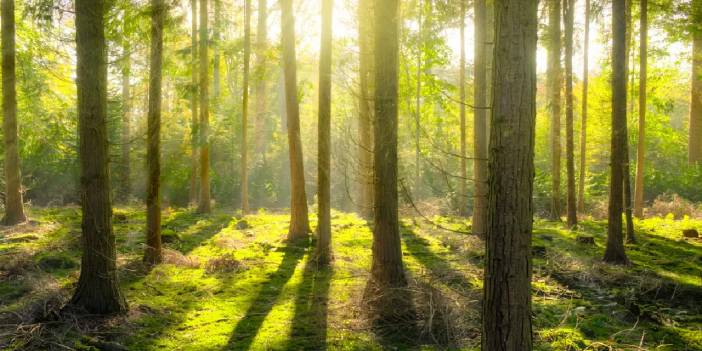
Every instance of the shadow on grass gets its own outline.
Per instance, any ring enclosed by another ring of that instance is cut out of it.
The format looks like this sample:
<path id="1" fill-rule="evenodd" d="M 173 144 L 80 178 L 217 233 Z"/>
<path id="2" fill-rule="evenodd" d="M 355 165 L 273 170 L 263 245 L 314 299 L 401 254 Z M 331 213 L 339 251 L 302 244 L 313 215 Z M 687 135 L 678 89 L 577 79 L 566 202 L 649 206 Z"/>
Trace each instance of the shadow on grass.
<path id="1" fill-rule="evenodd" d="M 186 255 L 205 241 L 217 234 L 230 223 L 235 220 L 233 216 L 221 214 L 197 214 L 191 211 L 180 213 L 166 223 L 163 227 L 173 230 L 178 234 L 179 238 L 177 242 L 171 245 Z M 194 231 L 186 234 L 181 233 L 191 229 L 198 226 Z M 199 225 L 204 219 L 207 223 Z M 186 222 L 191 217 L 192 221 Z M 184 227 L 185 222 L 189 224 Z"/>
<path id="2" fill-rule="evenodd" d="M 292 322 L 291 334 L 285 349 L 292 350 L 326 350 L 327 346 L 326 342 L 327 336 L 329 291 L 333 270 L 332 266 L 318 266 L 314 259 L 309 258 L 307 261 L 303 275 L 303 279 L 298 288 L 295 301 L 294 314 Z"/>
<path id="3" fill-rule="evenodd" d="M 282 260 L 276 271 L 268 274 L 268 280 L 262 287 L 258 294 L 251 303 L 245 314 L 237 323 L 224 350 L 248 350 L 262 325 L 267 315 L 271 312 L 278 297 L 282 289 L 292 276 L 299 262 L 305 254 L 308 246 L 307 242 L 301 243 L 290 243 L 283 249 L 284 255 Z"/>

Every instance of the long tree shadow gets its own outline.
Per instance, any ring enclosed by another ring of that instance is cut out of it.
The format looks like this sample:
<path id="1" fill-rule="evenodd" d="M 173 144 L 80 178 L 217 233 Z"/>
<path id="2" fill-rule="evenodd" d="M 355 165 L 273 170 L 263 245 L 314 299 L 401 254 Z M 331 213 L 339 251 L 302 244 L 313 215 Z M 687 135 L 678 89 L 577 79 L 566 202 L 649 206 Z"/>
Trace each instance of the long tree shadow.
<path id="1" fill-rule="evenodd" d="M 314 259 L 309 258 L 306 263 L 302 281 L 299 285 L 296 295 L 292 328 L 288 344 L 285 348 L 289 350 L 327 350 L 326 342 L 327 336 L 329 291 L 333 270 L 332 266 L 318 266 Z"/>
<path id="2" fill-rule="evenodd" d="M 251 303 L 245 314 L 237 323 L 224 350 L 248 350 L 262 325 L 267 315 L 271 312 L 278 297 L 283 288 L 293 275 L 298 264 L 307 251 L 308 243 L 290 243 L 283 249 L 284 255 L 282 260 L 276 271 L 268 274 L 268 280 L 263 286 L 256 297 Z"/>

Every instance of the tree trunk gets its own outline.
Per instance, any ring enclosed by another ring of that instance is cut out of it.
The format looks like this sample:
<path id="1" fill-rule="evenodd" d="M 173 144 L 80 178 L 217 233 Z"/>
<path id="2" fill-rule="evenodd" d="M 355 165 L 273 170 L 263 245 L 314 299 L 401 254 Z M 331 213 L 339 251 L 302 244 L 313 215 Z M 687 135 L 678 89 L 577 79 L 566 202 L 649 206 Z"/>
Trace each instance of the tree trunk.
<path id="1" fill-rule="evenodd" d="M 200 191 L 198 208 L 198 212 L 203 213 L 209 213 L 211 209 L 209 175 L 209 117 L 208 94 L 208 15 L 207 5 L 208 0 L 200 0 L 200 31 L 199 54 L 200 60 L 199 64 L 200 106 L 199 134 L 200 138 L 200 161 L 199 165 L 200 175 Z"/>
<path id="2" fill-rule="evenodd" d="M 331 108 L 332 30 L 333 0 L 322 0 L 322 19 L 319 72 L 318 143 L 318 225 L 317 229 L 318 235 L 316 258 L 319 264 L 327 264 L 331 257 L 331 234 L 330 199 L 331 195 L 330 180 L 331 114 Z"/>
<path id="3" fill-rule="evenodd" d="M 161 238 L 161 209 L 160 186 L 160 147 L 162 75 L 163 47 L 163 30 L 166 7 L 163 0 L 151 0 L 152 11 L 151 16 L 152 21 L 151 38 L 149 93 L 148 126 L 147 139 L 147 160 L 148 176 L 146 200 L 147 214 L 147 224 L 146 247 L 144 261 L 148 264 L 156 264 L 162 261 Z"/>
<path id="4" fill-rule="evenodd" d="M 589 43 L 590 6 L 590 0 L 586 0 L 585 9 L 585 24 L 584 37 L 583 60 L 583 77 L 582 100 L 581 132 L 580 137 L 580 157 L 579 184 L 578 211 L 583 212 L 585 211 L 585 185 L 586 169 L 587 151 L 586 147 L 587 131 L 587 115 L 588 111 L 587 107 L 588 95 L 588 83 L 589 69 L 588 65 Z"/>
<path id="5" fill-rule="evenodd" d="M 574 110 L 573 77 L 573 36 L 574 10 L 575 0 L 565 0 L 564 5 L 565 37 L 565 75 L 566 85 L 565 89 L 566 103 L 566 151 L 567 185 L 567 227 L 572 229 L 577 225 L 576 192 L 575 182 L 574 151 L 574 119 L 573 114 Z"/>
<path id="6" fill-rule="evenodd" d="M 612 59 L 612 123 L 610 168 L 611 169 L 608 219 L 608 228 L 607 243 L 604 258 L 605 263 L 626 264 L 628 260 L 624 251 L 622 230 L 623 196 L 624 175 L 627 164 L 626 145 L 627 141 L 626 96 L 626 59 L 626 17 L 625 0 L 613 0 L 612 7 L 612 32 L 613 36 Z"/>
<path id="7" fill-rule="evenodd" d="M 130 169 L 131 156 L 130 158 L 131 140 L 131 96 L 130 85 L 131 63 L 131 47 L 129 39 L 125 37 L 123 47 L 122 78 L 122 122 L 121 145 L 121 161 L 120 184 L 119 192 L 120 198 L 124 202 L 128 201 L 131 193 Z"/>
<path id="8" fill-rule="evenodd" d="M 198 30 L 197 21 L 197 0 L 191 0 L 192 19 L 191 26 L 191 96 L 190 94 L 191 113 L 191 168 L 189 194 L 189 204 L 195 204 L 198 200 L 197 177 L 198 167 L 199 134 L 198 121 L 198 92 L 197 49 L 198 42 L 197 37 Z"/>
<path id="9" fill-rule="evenodd" d="M 113 232 L 109 168 L 109 160 L 106 117 L 107 113 L 107 71 L 104 26 L 105 7 L 104 0 L 76 0 L 75 5 L 77 72 L 77 94 L 79 125 L 79 154 L 81 174 L 80 183 L 82 214 L 82 258 L 80 275 L 75 292 L 70 302 L 71 306 L 96 314 L 105 314 L 123 312 L 127 310 L 126 302 L 119 289 L 116 268 L 115 236 Z"/>
<path id="10" fill-rule="evenodd" d="M 692 63 L 690 116 L 689 135 L 689 145 L 688 156 L 689 164 L 698 164 L 702 162 L 702 29 L 698 26 L 702 20 L 702 0 L 692 0 L 692 7 L 693 10 L 692 19 L 694 26 L 693 34 Z"/>
<path id="11" fill-rule="evenodd" d="M 20 165 L 18 146 L 17 117 L 16 82 L 15 69 L 15 12 L 14 0 L 2 0 L 1 6 L 2 32 L 2 76 L 3 108 L 4 156 L 5 184 L 5 215 L 2 221 L 4 225 L 14 225 L 26 221 L 26 217 L 24 212 L 21 186 Z"/>
<path id="12" fill-rule="evenodd" d="M 641 8 L 640 19 L 640 72 L 639 95 L 639 110 L 638 133 L 637 156 L 635 185 L 634 208 L 634 213 L 636 217 L 643 218 L 644 195 L 644 173 L 645 151 L 645 142 L 646 94 L 647 58 L 647 35 L 648 31 L 647 10 L 647 0 L 641 0 L 640 4 Z"/>
<path id="13" fill-rule="evenodd" d="M 466 162 L 467 156 L 466 133 L 466 115 L 465 71 L 466 60 L 465 45 L 465 28 L 466 6 L 465 0 L 460 0 L 460 45 L 459 78 L 459 104 L 460 126 L 460 177 L 458 206 L 460 216 L 466 216 L 468 212 L 467 176 L 467 167 Z"/>
<path id="14" fill-rule="evenodd" d="M 309 232 L 308 209 L 305 188 L 303 154 L 300 132 L 299 107 L 297 96 L 295 33 L 292 0 L 281 0 L 282 32 L 281 37 L 285 84 L 285 95 L 290 164 L 291 194 L 291 218 L 288 236 L 289 240 L 306 238 Z"/>
<path id="15" fill-rule="evenodd" d="M 250 36 L 251 28 L 251 0 L 245 0 L 245 18 L 244 41 L 244 54 L 242 100 L 242 130 L 241 153 L 241 209 L 243 214 L 249 213 L 248 176 L 248 116 L 249 94 L 249 72 L 251 44 Z"/>
<path id="16" fill-rule="evenodd" d="M 547 88 L 549 99 L 551 119 L 551 155 L 552 159 L 551 170 L 552 181 L 551 220 L 560 220 L 561 211 L 560 196 L 561 152 L 560 134 L 561 124 L 561 86 L 562 82 L 561 71 L 561 35 L 560 22 L 561 0 L 549 0 L 548 56 L 547 79 Z"/>
<path id="17" fill-rule="evenodd" d="M 533 214 L 532 194 L 533 190 L 536 99 L 537 0 L 497 0 L 495 4 L 496 29 L 494 67 L 492 123 L 490 141 L 488 221 L 487 227 L 483 314 L 482 349 L 491 351 L 512 350 L 527 351 L 532 349 L 531 300 L 530 282 L 531 278 L 530 252 Z"/>
<path id="18" fill-rule="evenodd" d="M 372 158 L 373 152 L 373 100 L 372 93 L 374 85 L 373 80 L 373 22 L 372 18 L 373 12 L 372 0 L 359 0 L 358 8 L 359 38 L 359 108 L 359 120 L 358 124 L 359 140 L 359 177 L 360 197 L 358 204 L 360 214 L 365 218 L 371 218 L 373 214 L 373 162 Z"/>
<path id="19" fill-rule="evenodd" d="M 213 101 L 218 101 L 220 93 L 220 50 L 219 48 L 221 32 L 221 0 L 214 0 L 214 15 L 213 36 L 212 40 L 213 50 L 213 86 L 212 97 Z"/>
<path id="20" fill-rule="evenodd" d="M 255 104 L 256 108 L 254 124 L 254 158 L 263 157 L 265 150 L 264 144 L 266 140 L 263 134 L 265 128 L 267 112 L 266 105 L 266 81 L 267 77 L 266 62 L 267 38 L 267 0 L 258 0 L 258 17 L 257 24 L 256 45 L 255 92 L 256 100 Z"/>
<path id="21" fill-rule="evenodd" d="M 415 102 L 415 148 L 415 189 L 419 190 L 420 182 L 420 159 L 421 155 L 420 146 L 420 131 L 421 109 L 422 74 L 422 60 L 424 40 L 424 36 L 422 18 L 422 14 L 424 10 L 423 0 L 418 0 L 418 36 L 416 66 L 416 79 Z"/>
<path id="22" fill-rule="evenodd" d="M 474 0 L 474 103 L 474 177 L 474 188 L 472 230 L 474 234 L 481 238 L 486 238 L 488 188 L 487 179 L 488 138 L 487 136 L 488 114 L 487 86 L 486 47 L 487 38 L 486 33 L 486 0 Z"/>

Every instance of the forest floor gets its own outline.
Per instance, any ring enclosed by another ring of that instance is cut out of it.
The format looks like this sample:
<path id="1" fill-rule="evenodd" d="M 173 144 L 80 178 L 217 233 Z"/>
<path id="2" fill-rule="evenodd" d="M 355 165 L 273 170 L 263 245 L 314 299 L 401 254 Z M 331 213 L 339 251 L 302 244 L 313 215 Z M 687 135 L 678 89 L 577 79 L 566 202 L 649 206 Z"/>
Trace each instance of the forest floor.
<path id="1" fill-rule="evenodd" d="M 288 214 L 260 212 L 240 218 L 233 211 L 219 210 L 210 215 L 199 215 L 187 209 L 168 209 L 164 211 L 165 262 L 149 270 L 142 265 L 144 209 L 140 208 L 116 208 L 115 215 L 120 281 L 130 306 L 129 314 L 107 318 L 59 314 L 77 279 L 80 259 L 79 240 L 79 208 L 32 209 L 30 223 L 0 230 L 0 349 L 19 350 L 319 350 L 409 349 L 408 345 L 420 345 L 416 349 L 479 349 L 483 245 L 475 236 L 459 233 L 469 231 L 469 223 L 457 218 L 435 217 L 430 221 L 405 217 L 402 226 L 403 253 L 410 278 L 420 335 L 390 338 L 376 333 L 364 317 L 362 295 L 370 265 L 372 237 L 367 222 L 351 214 L 333 212 L 333 248 L 335 259 L 331 268 L 318 268 L 310 256 L 313 243 L 289 244 L 285 242 Z M 607 225 L 602 221 L 584 220 L 576 231 L 567 231 L 559 222 L 535 221 L 532 302 L 536 350 L 702 350 L 702 239 L 682 239 L 681 229 L 702 228 L 702 221 L 653 218 L 636 222 L 638 244 L 626 246 L 632 266 L 613 266 L 601 263 Z M 595 245 L 575 243 L 576 235 L 593 235 Z"/>

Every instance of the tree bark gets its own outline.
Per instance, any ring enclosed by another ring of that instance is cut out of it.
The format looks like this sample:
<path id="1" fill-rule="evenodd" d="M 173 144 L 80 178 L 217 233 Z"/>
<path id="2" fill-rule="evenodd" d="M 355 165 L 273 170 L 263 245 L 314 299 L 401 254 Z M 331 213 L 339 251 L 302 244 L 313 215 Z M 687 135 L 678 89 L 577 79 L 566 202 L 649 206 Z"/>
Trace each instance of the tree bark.
<path id="1" fill-rule="evenodd" d="M 2 0 L 1 6 L 2 32 L 2 65 L 3 115 L 4 153 L 5 189 L 5 214 L 2 222 L 6 225 L 14 225 L 26 221 L 26 216 L 24 212 L 20 168 L 20 161 L 18 148 L 17 113 L 16 83 L 15 66 L 15 11 L 14 0 Z"/>
<path id="2" fill-rule="evenodd" d="M 245 18 L 244 41 L 244 54 L 242 98 L 242 124 L 241 159 L 241 209 L 243 214 L 249 213 L 248 176 L 248 116 L 249 94 L 249 74 L 251 43 L 250 37 L 251 27 L 251 0 L 245 0 Z"/>
<path id="3" fill-rule="evenodd" d="M 608 220 L 608 228 L 607 243 L 604 258 L 605 262 L 617 264 L 627 264 L 628 260 L 624 251 L 622 230 L 623 196 L 623 190 L 625 171 L 627 164 L 626 145 L 627 141 L 626 98 L 626 82 L 626 17 L 625 0 L 613 0 L 612 7 L 612 32 L 613 36 L 612 59 L 612 125 L 610 170 L 611 168 Z"/>
<path id="4" fill-rule="evenodd" d="M 493 96 L 490 143 L 488 217 L 484 287 L 482 350 L 491 351 L 527 351 L 532 349 L 531 300 L 530 284 L 531 278 L 530 252 L 533 214 L 532 197 L 533 193 L 536 93 L 537 0 L 496 0 L 495 5 L 496 28 L 493 85 Z"/>
<path id="5" fill-rule="evenodd" d="M 486 19 L 487 9 L 485 0 L 474 0 L 474 111 L 474 170 L 474 191 L 472 225 L 472 233 L 483 239 L 486 234 L 488 189 L 487 178 L 488 140 L 487 131 L 488 119 L 487 80 L 486 53 L 487 31 Z"/>
<path id="6" fill-rule="evenodd" d="M 267 39 L 267 0 L 258 0 L 258 15 L 257 26 L 256 43 L 255 84 L 256 108 L 254 124 L 254 147 L 255 153 L 253 157 L 259 158 L 263 158 L 265 151 L 265 139 L 263 134 L 265 127 L 267 113 L 266 102 L 266 82 L 267 76 L 266 61 Z"/>
<path id="7" fill-rule="evenodd" d="M 698 164 L 702 162 L 702 29 L 694 29 L 693 34 L 691 90 L 690 115 L 689 128 L 689 141 L 688 160 L 690 165 Z"/>
<path id="8" fill-rule="evenodd" d="M 191 168 L 189 194 L 189 204 L 195 204 L 198 200 L 197 178 L 199 158 L 198 153 L 199 149 L 198 108 L 198 81 L 197 60 L 198 54 L 197 50 L 198 46 L 197 33 L 198 33 L 197 16 L 197 0 L 191 0 L 191 11 L 192 16 L 191 29 L 191 90 L 190 94 L 191 114 Z"/>
<path id="9" fill-rule="evenodd" d="M 587 104 L 588 98 L 589 64 L 588 60 L 589 48 L 590 7 L 590 0 L 586 0 L 585 9 L 585 25 L 583 51 L 583 77 L 582 100 L 581 130 L 580 139 L 580 158 L 578 204 L 578 211 L 583 212 L 585 211 L 585 185 L 586 169 L 587 151 L 586 147 L 587 143 L 587 115 L 588 111 Z"/>
<path id="10" fill-rule="evenodd" d="M 282 49 L 285 83 L 285 93 L 290 165 L 291 191 L 291 218 L 288 236 L 288 240 L 307 238 L 309 231 L 308 209 L 305 188 L 303 153 L 300 134 L 299 105 L 297 97 L 296 59 L 294 18 L 292 0 L 281 0 L 282 31 L 281 33 Z"/>
<path id="11" fill-rule="evenodd" d="M 123 312 L 127 310 L 126 302 L 119 289 L 116 268 L 115 238 L 112 226 L 112 205 L 110 189 L 109 160 L 106 117 L 107 113 L 107 71 L 104 26 L 105 7 L 104 0 L 76 0 L 75 9 L 77 60 L 77 94 L 79 125 L 79 156 L 81 173 L 80 184 L 82 215 L 82 234 L 81 241 L 83 250 L 80 274 L 76 290 L 69 304 L 74 307 L 96 314 L 105 314 Z"/>
<path id="12" fill-rule="evenodd" d="M 328 264 L 331 258 L 331 216 L 330 212 L 331 204 L 330 170 L 331 164 L 330 158 L 331 136 L 331 95 L 332 45 L 332 30 L 333 0 L 321 0 L 322 20 L 319 71 L 318 143 L 318 225 L 317 229 L 318 235 L 316 254 L 317 263 Z"/>
<path id="13" fill-rule="evenodd" d="M 551 205 L 551 220 L 560 220 L 561 212 L 560 194 L 561 156 L 561 144 L 560 140 L 561 136 L 561 86 L 562 82 L 561 71 L 561 35 L 560 22 L 561 0 L 549 0 L 549 18 L 548 41 L 547 93 L 549 98 L 551 121 L 551 156 L 552 160 L 551 169 L 552 182 Z"/>
<path id="14" fill-rule="evenodd" d="M 131 169 L 130 165 L 131 161 L 130 149 L 131 149 L 131 96 L 130 86 L 131 64 L 131 46 L 128 38 L 124 38 L 123 49 L 122 76 L 122 122 L 121 145 L 121 167 L 119 195 L 122 201 L 128 201 L 131 194 L 131 182 L 130 177 Z"/>
<path id="15" fill-rule="evenodd" d="M 638 133 L 637 155 L 634 202 L 634 215 L 639 218 L 643 218 L 644 194 L 644 178 L 645 144 L 646 132 L 645 134 L 646 102 L 647 50 L 647 35 L 648 31 L 647 10 L 647 0 L 640 0 L 641 9 L 640 18 L 640 71 L 639 94 L 639 110 Z"/>
<path id="16" fill-rule="evenodd" d="M 208 80 L 208 12 L 207 7 L 208 0 L 200 0 L 200 26 L 199 55 L 200 59 L 199 66 L 200 104 L 199 137 L 200 135 L 200 160 L 199 164 L 200 176 L 200 190 L 198 208 L 198 212 L 203 213 L 209 213 L 211 209 L 209 174 L 209 129 Z"/>
<path id="17" fill-rule="evenodd" d="M 466 163 L 467 156 L 466 133 L 466 115 L 465 70 L 466 61 L 465 44 L 465 28 L 466 6 L 465 0 L 460 0 L 460 45 L 459 78 L 459 106 L 460 128 L 460 163 L 459 196 L 458 203 L 460 216 L 466 216 L 468 212 L 467 177 L 467 167 Z"/>
<path id="18" fill-rule="evenodd" d="M 571 229 L 577 225 L 577 205 L 575 181 L 574 150 L 574 115 L 573 72 L 573 36 L 574 10 L 575 0 L 565 0 L 564 5 L 565 37 L 565 77 L 566 85 L 565 89 L 566 103 L 566 158 L 567 180 L 567 227 Z"/>
<path id="19" fill-rule="evenodd" d="M 422 74 L 422 58 L 424 47 L 424 36 L 422 19 L 422 14 L 424 10 L 423 0 L 418 0 L 418 40 L 417 47 L 416 70 L 415 109 L 415 136 L 415 189 L 419 189 L 420 183 L 420 159 L 421 155 L 420 144 L 420 131 L 421 109 Z"/>
<path id="20" fill-rule="evenodd" d="M 163 30 L 166 7 L 163 0 L 151 0 L 151 18 L 152 22 L 151 35 L 150 69 L 149 88 L 149 98 L 147 142 L 147 160 L 148 176 L 146 200 L 147 214 L 147 225 L 146 246 L 144 261 L 148 264 L 156 264 L 162 262 L 161 235 L 161 213 L 160 180 L 161 171 L 160 166 L 160 141 L 162 93 Z"/>
<path id="21" fill-rule="evenodd" d="M 220 94 L 220 48 L 219 48 L 221 32 L 221 0 L 214 0 L 214 19 L 212 43 L 213 49 L 213 84 L 212 97 L 213 101 L 218 101 Z"/>
<path id="22" fill-rule="evenodd" d="M 359 156 L 359 192 L 360 198 L 358 202 L 359 212 L 365 219 L 373 218 L 373 162 L 372 158 L 373 152 L 373 101 L 372 92 L 374 87 L 373 78 L 373 22 L 372 18 L 373 12 L 372 0 L 359 0 L 358 6 L 359 40 L 359 120 L 358 124 L 359 140 L 358 152 Z"/>

